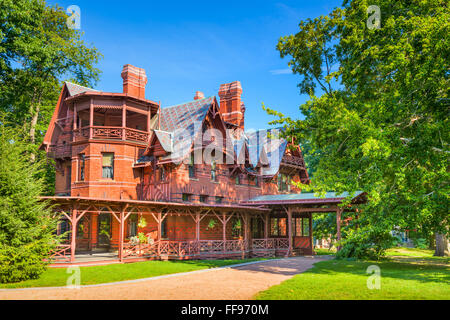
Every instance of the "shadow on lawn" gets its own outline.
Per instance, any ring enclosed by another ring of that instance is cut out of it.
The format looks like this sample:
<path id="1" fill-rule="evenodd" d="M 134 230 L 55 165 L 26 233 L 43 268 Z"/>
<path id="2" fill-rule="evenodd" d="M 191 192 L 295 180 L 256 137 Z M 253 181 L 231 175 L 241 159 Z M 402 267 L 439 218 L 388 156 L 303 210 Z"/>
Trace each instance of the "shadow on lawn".
<path id="1" fill-rule="evenodd" d="M 364 261 L 331 260 L 331 261 L 321 262 L 316 264 L 314 268 L 308 271 L 309 273 L 322 274 L 328 274 L 330 275 L 342 273 L 352 274 L 362 276 L 370 276 L 366 271 L 368 266 L 372 265 L 376 265 L 380 267 L 382 278 L 389 278 L 407 280 L 414 280 L 426 283 L 427 282 L 438 282 L 450 284 L 450 268 L 448 265 L 424 264 L 415 264 L 405 261 L 406 262 L 388 261 L 390 262 Z"/>

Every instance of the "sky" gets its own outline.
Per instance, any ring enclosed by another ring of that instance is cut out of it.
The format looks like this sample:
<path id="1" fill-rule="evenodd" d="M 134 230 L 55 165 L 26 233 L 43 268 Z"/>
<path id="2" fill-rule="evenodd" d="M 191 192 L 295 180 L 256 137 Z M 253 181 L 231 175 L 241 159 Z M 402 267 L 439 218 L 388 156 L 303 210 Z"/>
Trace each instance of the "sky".
<path id="1" fill-rule="evenodd" d="M 119 1 L 83 0 L 55 1 L 49 0 L 49 5 L 57 4 L 64 8 L 77 4 L 81 12 L 81 29 L 85 42 L 96 47 L 104 55 L 97 66 L 102 72 L 95 89 L 108 92 L 122 92 L 122 80 L 120 74 L 123 66 L 128 63 L 146 70 L 148 81 L 146 88 L 146 98 L 161 103 L 162 108 L 193 100 L 196 91 L 202 91 L 206 97 L 214 95 L 218 98 L 219 85 L 237 80 L 241 82 L 243 90 L 242 99 L 246 106 L 245 121 L 245 130 L 269 128 L 268 122 L 274 119 L 262 110 L 262 104 L 295 118 L 303 118 L 298 107 L 307 100 L 307 95 L 300 95 L 297 85 L 301 76 L 292 74 L 287 64 L 288 58 L 281 59 L 276 47 L 279 37 L 297 33 L 299 21 L 329 13 L 333 8 L 340 5 L 341 1 L 330 0 L 288 1 L 203 1 Z"/>

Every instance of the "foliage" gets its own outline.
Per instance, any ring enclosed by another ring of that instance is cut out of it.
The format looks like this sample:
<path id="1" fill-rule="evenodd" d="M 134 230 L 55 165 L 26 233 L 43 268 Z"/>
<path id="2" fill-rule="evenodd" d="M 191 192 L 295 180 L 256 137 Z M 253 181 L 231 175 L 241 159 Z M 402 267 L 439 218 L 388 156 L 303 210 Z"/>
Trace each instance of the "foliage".
<path id="1" fill-rule="evenodd" d="M 45 269 L 47 263 L 43 260 L 49 257 L 49 253 L 58 242 L 53 233 L 56 229 L 56 218 L 52 217 L 52 213 L 45 201 L 40 201 L 39 196 L 44 188 L 43 179 L 39 177 L 44 165 L 42 161 L 30 163 L 29 157 L 26 156 L 30 146 L 22 140 L 23 135 L 5 125 L 4 120 L 0 120 L 0 133 L 0 282 L 15 282 L 38 277 Z"/>
<path id="2" fill-rule="evenodd" d="M 145 228 L 147 226 L 147 222 L 143 215 L 141 215 L 139 219 L 138 226 L 140 228 Z"/>
<path id="3" fill-rule="evenodd" d="M 206 230 L 214 229 L 217 224 L 217 221 L 214 219 L 210 219 L 206 228 Z"/>
<path id="4" fill-rule="evenodd" d="M 300 186 L 318 191 L 332 190 L 337 192 L 363 190 L 368 193 L 369 203 L 360 208 L 358 228 L 349 233 L 349 240 L 344 239 L 342 245 L 351 247 L 343 250 L 349 254 L 376 253 L 382 255 L 384 249 L 391 240 L 385 235 L 396 226 L 402 229 L 417 229 L 428 238 L 436 232 L 449 236 L 449 188 L 450 175 L 448 171 L 450 126 L 448 122 L 450 41 L 448 37 L 450 26 L 450 15 L 447 2 L 442 0 L 420 1 L 397 1 L 379 0 L 369 3 L 380 7 L 382 20 L 380 29 L 370 29 L 366 26 L 368 2 L 363 0 L 344 1 L 342 7 L 336 8 L 328 15 L 299 22 L 300 32 L 281 38 L 277 47 L 282 57 L 290 57 L 289 63 L 294 73 L 300 75 L 300 92 L 309 94 L 310 100 L 299 107 L 305 120 L 292 119 L 273 109 L 263 106 L 268 113 L 279 118 L 271 123 L 284 126 L 286 136 L 292 136 L 307 145 L 306 154 L 316 160 L 311 186 Z"/>
<path id="5" fill-rule="evenodd" d="M 99 70 L 94 67 L 101 56 L 96 47 L 88 47 L 81 38 L 82 34 L 79 30 L 69 29 L 66 25 L 67 15 L 63 8 L 56 6 L 48 6 L 44 0 L 1 0 L 0 21 L 0 111 L 4 111 L 9 125 L 23 127 L 27 130 L 27 138 L 34 148 L 30 148 L 30 158 L 46 159 L 44 152 L 37 150 L 42 141 L 50 120 L 61 89 L 62 80 L 68 80 L 87 86 L 91 85 L 98 80 Z M 54 169 L 49 165 L 41 174 L 45 177 L 48 187 L 45 193 L 52 193 L 54 184 Z"/>

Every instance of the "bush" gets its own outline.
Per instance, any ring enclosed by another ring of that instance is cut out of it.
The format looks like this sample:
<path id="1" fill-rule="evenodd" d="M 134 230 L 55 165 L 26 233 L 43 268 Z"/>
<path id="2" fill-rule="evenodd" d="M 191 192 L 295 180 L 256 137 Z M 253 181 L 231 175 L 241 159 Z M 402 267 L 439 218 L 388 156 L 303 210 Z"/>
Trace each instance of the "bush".
<path id="1" fill-rule="evenodd" d="M 354 258 L 359 259 L 380 260 L 384 255 L 386 250 L 392 246 L 395 238 L 387 231 L 371 228 L 370 227 L 365 229 L 359 229 L 356 231 L 350 231 L 345 240 L 341 240 L 341 250 L 337 251 L 336 257 L 339 259 L 343 259 Z"/>
<path id="2" fill-rule="evenodd" d="M 421 249 L 428 249 L 428 241 L 426 239 L 422 238 L 414 238 L 412 239 L 415 247 Z"/>

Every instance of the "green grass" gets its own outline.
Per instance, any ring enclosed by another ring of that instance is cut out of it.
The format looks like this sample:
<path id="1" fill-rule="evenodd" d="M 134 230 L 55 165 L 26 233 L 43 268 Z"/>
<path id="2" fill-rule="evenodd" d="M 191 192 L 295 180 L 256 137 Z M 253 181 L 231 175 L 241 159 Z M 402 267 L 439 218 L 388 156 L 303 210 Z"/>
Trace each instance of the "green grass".
<path id="1" fill-rule="evenodd" d="M 416 256 L 412 250 L 405 250 L 406 254 L 402 256 L 396 255 L 397 251 L 391 250 L 391 259 L 382 262 L 362 261 L 330 260 L 316 263 L 313 268 L 282 283 L 258 294 L 255 299 L 290 299 L 299 300 L 316 299 L 320 300 L 327 299 L 354 299 L 358 300 L 395 299 L 441 299 L 450 300 L 450 258 L 442 258 L 432 257 L 430 252 L 419 250 Z M 381 289 L 367 289 L 367 281 L 370 274 L 365 273 L 369 265 L 376 265 L 380 267 L 381 273 Z"/>
<path id="2" fill-rule="evenodd" d="M 199 270 L 218 267 L 235 264 L 260 260 L 265 260 L 259 258 L 255 259 L 233 260 L 199 260 L 177 261 L 151 261 L 121 264 L 114 264 L 102 266 L 98 266 L 80 267 L 81 273 L 81 285 L 87 285 L 145 278 L 169 274 Z M 30 280 L 14 283 L 0 284 L 0 288 L 16 288 L 65 286 L 68 279 L 73 273 L 67 273 L 67 268 L 48 268 L 38 279 Z"/>
<path id="3" fill-rule="evenodd" d="M 314 249 L 314 250 L 317 256 L 318 255 L 335 255 L 336 251 L 335 249 L 331 249 L 330 251 L 330 249 L 322 248 L 323 249 L 318 248 L 316 249 Z"/>

